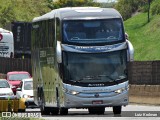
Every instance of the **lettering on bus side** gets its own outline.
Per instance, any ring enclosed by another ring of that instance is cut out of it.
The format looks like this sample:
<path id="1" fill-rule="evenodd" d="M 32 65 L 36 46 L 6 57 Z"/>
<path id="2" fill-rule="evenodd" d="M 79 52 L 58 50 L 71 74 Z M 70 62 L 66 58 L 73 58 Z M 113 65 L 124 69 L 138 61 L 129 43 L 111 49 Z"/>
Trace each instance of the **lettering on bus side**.
<path id="1" fill-rule="evenodd" d="M 40 57 L 46 57 L 46 51 L 40 51 Z"/>
<path id="2" fill-rule="evenodd" d="M 47 64 L 54 64 L 54 57 L 47 57 Z"/>

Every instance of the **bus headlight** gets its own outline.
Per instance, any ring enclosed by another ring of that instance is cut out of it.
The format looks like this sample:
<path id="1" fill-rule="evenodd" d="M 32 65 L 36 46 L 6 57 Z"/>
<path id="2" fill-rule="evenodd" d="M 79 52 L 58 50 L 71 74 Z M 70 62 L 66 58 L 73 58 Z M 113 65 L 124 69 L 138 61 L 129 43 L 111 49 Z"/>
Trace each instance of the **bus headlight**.
<path id="1" fill-rule="evenodd" d="M 72 95 L 76 95 L 80 93 L 81 92 L 79 92 L 72 90 L 65 89 L 65 92 Z"/>
<path id="2" fill-rule="evenodd" d="M 76 95 L 80 93 L 76 91 L 71 91 L 69 92 L 73 95 Z"/>
<path id="3" fill-rule="evenodd" d="M 126 89 L 122 88 L 117 90 L 114 92 L 120 94 L 121 93 Z"/>

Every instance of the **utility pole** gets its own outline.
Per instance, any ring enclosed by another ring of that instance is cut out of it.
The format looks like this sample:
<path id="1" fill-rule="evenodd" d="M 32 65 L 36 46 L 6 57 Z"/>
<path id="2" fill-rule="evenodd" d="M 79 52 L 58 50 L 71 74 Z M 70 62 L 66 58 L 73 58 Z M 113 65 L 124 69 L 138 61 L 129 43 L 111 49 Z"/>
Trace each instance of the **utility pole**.
<path id="1" fill-rule="evenodd" d="M 150 21 L 150 0 L 148 0 L 148 24 Z"/>

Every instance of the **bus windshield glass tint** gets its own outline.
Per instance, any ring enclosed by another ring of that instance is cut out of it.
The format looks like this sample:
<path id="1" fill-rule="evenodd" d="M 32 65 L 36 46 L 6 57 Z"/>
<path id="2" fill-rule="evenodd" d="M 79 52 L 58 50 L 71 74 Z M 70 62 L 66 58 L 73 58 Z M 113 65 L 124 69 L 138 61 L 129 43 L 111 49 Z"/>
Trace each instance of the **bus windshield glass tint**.
<path id="1" fill-rule="evenodd" d="M 66 42 L 71 43 L 107 43 L 118 42 L 122 42 L 124 39 L 124 34 L 123 27 L 121 19 L 105 19 L 103 20 L 74 20 L 64 21 L 63 24 L 63 42 L 66 43 Z"/>
<path id="2" fill-rule="evenodd" d="M 126 53 L 125 49 L 120 51 L 105 53 L 83 53 L 83 54 L 68 52 L 63 52 L 63 58 L 64 62 L 63 65 L 64 71 L 64 75 L 65 81 L 74 82 L 88 83 L 107 82 L 113 82 L 127 78 L 126 67 L 127 62 L 126 57 Z"/>

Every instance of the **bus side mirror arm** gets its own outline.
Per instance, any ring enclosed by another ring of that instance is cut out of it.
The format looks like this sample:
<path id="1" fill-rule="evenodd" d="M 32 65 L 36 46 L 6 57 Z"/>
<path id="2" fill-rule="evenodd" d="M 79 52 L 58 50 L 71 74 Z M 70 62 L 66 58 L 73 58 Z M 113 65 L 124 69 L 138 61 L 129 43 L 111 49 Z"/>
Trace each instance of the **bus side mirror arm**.
<path id="1" fill-rule="evenodd" d="M 126 32 L 125 34 L 125 38 L 128 40 L 129 40 L 129 36 Z"/>
<path id="2" fill-rule="evenodd" d="M 57 43 L 56 51 L 57 57 L 57 61 L 58 63 L 62 63 L 62 55 L 61 44 L 58 40 Z"/>
<path id="3" fill-rule="evenodd" d="M 126 60 L 130 62 L 134 61 L 134 50 L 133 46 L 130 41 L 126 40 L 128 48 L 127 53 L 128 58 L 127 56 L 128 60 Z"/>

